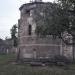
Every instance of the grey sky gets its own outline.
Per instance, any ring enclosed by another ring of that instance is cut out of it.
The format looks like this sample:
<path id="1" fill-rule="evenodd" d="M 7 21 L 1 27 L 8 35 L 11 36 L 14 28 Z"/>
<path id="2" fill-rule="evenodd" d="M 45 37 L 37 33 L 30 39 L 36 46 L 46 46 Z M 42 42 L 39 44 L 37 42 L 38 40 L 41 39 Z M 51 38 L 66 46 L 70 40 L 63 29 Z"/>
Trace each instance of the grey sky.
<path id="1" fill-rule="evenodd" d="M 20 13 L 19 12 L 19 8 L 22 4 L 27 3 L 31 0 L 0 0 L 0 38 L 4 38 L 3 39 L 6 37 L 10 37 L 10 30 L 13 25 L 16 24 L 19 18 Z M 44 1 L 48 1 L 49 2 L 50 1 L 51 2 L 55 0 L 42 0 Z"/>

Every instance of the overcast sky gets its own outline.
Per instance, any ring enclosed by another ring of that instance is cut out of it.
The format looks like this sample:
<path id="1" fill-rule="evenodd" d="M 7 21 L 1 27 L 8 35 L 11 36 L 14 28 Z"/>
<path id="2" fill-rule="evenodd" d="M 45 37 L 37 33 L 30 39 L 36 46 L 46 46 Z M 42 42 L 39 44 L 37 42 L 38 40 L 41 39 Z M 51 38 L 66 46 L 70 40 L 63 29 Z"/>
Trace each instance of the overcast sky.
<path id="1" fill-rule="evenodd" d="M 10 37 L 10 30 L 13 25 L 16 24 L 19 18 L 19 14 L 20 16 L 19 12 L 19 8 L 22 4 L 27 3 L 31 0 L 0 0 L 0 38 L 4 38 L 3 39 L 6 37 Z M 46 1 L 51 2 L 55 0 L 53 0 L 42 0 L 44 1 L 48 2 Z"/>

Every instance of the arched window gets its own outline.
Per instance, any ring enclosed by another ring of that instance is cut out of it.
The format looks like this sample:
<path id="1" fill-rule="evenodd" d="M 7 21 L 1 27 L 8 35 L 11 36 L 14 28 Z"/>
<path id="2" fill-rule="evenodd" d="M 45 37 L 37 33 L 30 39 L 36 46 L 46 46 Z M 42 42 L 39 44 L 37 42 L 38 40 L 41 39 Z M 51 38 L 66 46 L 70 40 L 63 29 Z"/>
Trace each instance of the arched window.
<path id="1" fill-rule="evenodd" d="M 32 26 L 30 25 L 29 24 L 28 30 L 28 34 L 31 35 L 32 30 Z"/>

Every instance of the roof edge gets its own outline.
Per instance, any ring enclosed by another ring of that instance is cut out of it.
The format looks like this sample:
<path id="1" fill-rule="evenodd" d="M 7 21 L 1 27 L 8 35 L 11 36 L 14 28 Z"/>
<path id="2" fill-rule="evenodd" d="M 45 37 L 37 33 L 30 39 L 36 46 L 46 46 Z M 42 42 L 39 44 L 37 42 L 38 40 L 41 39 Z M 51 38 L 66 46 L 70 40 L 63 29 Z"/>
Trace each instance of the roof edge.
<path id="1" fill-rule="evenodd" d="M 18 9 L 21 11 L 25 5 L 29 5 L 38 4 L 45 4 L 46 2 L 32 2 L 33 3 L 28 3 L 21 5 L 22 6 Z M 48 3 L 49 3 L 51 2 L 47 2 Z"/>

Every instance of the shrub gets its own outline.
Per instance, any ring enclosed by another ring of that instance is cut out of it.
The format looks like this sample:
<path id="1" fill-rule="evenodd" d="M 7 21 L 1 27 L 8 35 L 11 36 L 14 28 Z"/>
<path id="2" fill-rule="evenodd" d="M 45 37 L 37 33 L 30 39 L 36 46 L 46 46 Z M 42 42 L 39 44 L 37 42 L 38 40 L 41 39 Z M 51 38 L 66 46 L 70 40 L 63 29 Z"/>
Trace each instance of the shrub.
<path id="1" fill-rule="evenodd" d="M 55 64 L 59 65 L 63 65 L 70 64 L 71 63 L 70 59 L 67 58 L 67 57 L 59 55 L 55 56 L 54 56 L 53 60 Z"/>

